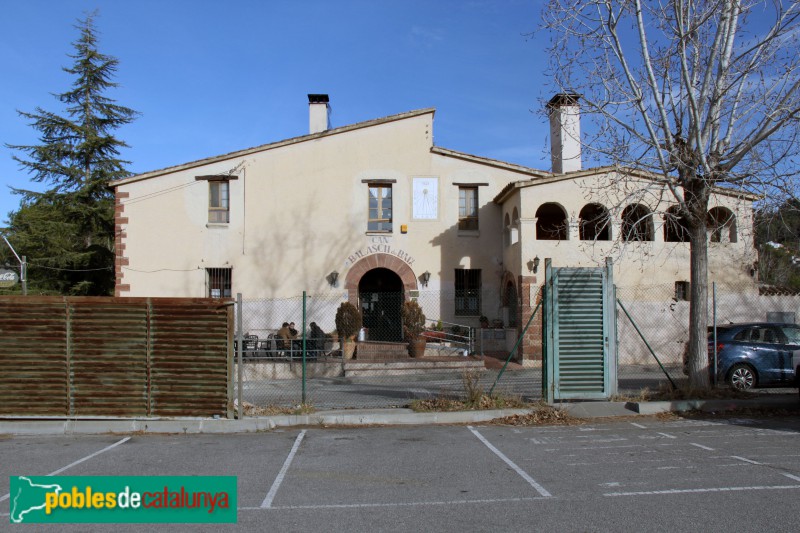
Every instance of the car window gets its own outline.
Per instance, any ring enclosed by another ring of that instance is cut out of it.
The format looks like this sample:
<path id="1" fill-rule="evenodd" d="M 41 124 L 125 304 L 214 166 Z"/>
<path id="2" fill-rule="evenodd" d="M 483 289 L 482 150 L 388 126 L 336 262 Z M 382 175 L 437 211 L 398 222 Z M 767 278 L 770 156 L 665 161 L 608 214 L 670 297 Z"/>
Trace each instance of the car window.
<path id="1" fill-rule="evenodd" d="M 800 328 L 793 326 L 782 326 L 782 331 L 786 338 L 786 342 L 790 344 L 800 344 Z"/>
<path id="2" fill-rule="evenodd" d="M 760 330 L 761 332 L 761 341 L 765 343 L 774 344 L 778 342 L 778 337 L 775 331 L 771 328 L 764 328 Z"/>
<path id="3" fill-rule="evenodd" d="M 750 328 L 747 328 L 735 335 L 734 340 L 748 342 L 774 344 L 778 342 L 778 336 L 774 329 L 766 327 L 754 327 Z"/>

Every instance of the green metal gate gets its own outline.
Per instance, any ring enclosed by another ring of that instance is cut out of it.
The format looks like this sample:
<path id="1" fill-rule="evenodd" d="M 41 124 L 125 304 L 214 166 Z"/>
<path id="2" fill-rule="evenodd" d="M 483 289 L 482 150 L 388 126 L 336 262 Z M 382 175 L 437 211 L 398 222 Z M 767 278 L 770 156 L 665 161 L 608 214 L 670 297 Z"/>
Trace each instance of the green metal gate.
<path id="1" fill-rule="evenodd" d="M 605 268 L 553 268 L 548 259 L 545 266 L 545 359 L 544 394 L 548 401 L 575 399 L 606 399 L 617 393 L 616 326 L 613 283 L 613 266 L 611 260 L 607 259 Z"/>

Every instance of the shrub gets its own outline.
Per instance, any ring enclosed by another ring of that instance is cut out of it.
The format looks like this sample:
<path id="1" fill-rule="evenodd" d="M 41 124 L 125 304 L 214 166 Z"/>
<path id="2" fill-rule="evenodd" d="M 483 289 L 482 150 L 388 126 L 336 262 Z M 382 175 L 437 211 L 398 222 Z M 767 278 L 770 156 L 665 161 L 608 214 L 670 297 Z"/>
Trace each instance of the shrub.
<path id="1" fill-rule="evenodd" d="M 425 329 L 425 317 L 419 304 L 416 301 L 410 300 L 405 302 L 402 311 L 403 329 L 406 340 L 413 340 L 419 338 Z"/>
<path id="2" fill-rule="evenodd" d="M 342 302 L 337 310 L 335 320 L 337 332 L 340 339 L 346 339 L 354 337 L 358 333 L 362 326 L 362 315 L 360 311 L 356 306 L 349 302 Z"/>

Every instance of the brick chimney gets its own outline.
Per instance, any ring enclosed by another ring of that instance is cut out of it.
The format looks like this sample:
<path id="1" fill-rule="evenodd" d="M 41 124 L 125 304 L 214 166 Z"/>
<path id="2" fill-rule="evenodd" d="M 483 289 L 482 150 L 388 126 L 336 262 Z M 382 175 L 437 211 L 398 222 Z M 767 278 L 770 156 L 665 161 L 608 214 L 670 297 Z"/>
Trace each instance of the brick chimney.
<path id="1" fill-rule="evenodd" d="M 312 134 L 326 131 L 329 127 L 329 114 L 330 110 L 329 105 L 329 96 L 326 94 L 308 94 L 309 108 L 309 133 Z"/>
<path id="2" fill-rule="evenodd" d="M 581 155 L 580 128 L 580 112 L 578 102 L 580 95 L 572 93 L 556 94 L 547 104 L 550 121 L 551 159 L 553 173 L 560 174 L 582 170 Z"/>

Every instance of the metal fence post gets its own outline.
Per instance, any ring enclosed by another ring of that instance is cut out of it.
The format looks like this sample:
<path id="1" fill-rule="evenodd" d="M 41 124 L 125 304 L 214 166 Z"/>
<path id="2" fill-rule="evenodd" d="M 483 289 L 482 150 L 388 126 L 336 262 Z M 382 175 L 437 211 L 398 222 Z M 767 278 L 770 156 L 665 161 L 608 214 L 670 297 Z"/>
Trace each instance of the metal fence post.
<path id="1" fill-rule="evenodd" d="M 237 293 L 237 300 L 236 304 L 237 314 L 237 332 L 236 330 L 237 345 L 237 415 L 239 419 L 243 419 L 243 404 L 242 400 L 243 378 L 243 363 L 242 359 L 243 341 L 243 322 L 242 309 L 243 311 L 242 297 L 242 293 Z"/>
<path id="2" fill-rule="evenodd" d="M 306 299 L 307 293 L 303 290 L 302 297 L 302 400 L 301 404 L 306 405 Z"/>
<path id="3" fill-rule="evenodd" d="M 717 385 L 717 315 L 716 283 L 717 282 L 712 282 L 712 309 L 713 331 L 713 383 L 716 388 Z"/>

